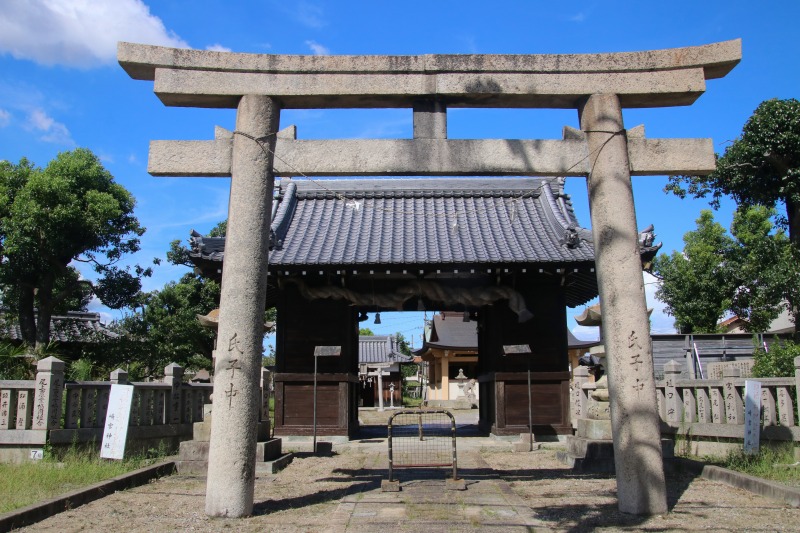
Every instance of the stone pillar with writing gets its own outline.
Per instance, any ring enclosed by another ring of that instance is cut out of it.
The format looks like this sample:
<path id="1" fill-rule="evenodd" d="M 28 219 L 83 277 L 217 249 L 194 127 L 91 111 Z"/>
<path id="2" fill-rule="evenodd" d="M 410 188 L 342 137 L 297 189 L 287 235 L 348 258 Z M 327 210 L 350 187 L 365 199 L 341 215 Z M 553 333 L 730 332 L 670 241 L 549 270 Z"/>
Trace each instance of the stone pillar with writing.
<path id="1" fill-rule="evenodd" d="M 221 293 L 213 395 L 214 408 L 211 430 L 205 513 L 211 516 L 240 517 L 252 514 L 255 480 L 255 466 L 260 397 L 259 386 L 264 328 L 263 316 L 266 302 L 267 274 L 271 208 L 274 182 L 273 159 L 280 112 L 278 102 L 271 97 L 259 95 L 244 95 L 239 101 L 232 145 L 231 183 L 224 265 L 222 275 Z"/>
<path id="2" fill-rule="evenodd" d="M 587 179 L 598 285 L 603 319 L 602 329 L 608 364 L 609 388 L 619 507 L 621 512 L 648 515 L 667 512 L 666 486 L 664 476 L 651 344 L 630 171 L 627 141 L 619 98 L 614 94 L 593 94 L 579 108 L 581 129 L 585 132 L 591 161 L 591 168 Z"/>
<path id="3" fill-rule="evenodd" d="M 36 386 L 34 397 L 33 430 L 45 430 L 57 428 L 60 423 L 62 407 L 62 397 L 64 386 L 64 371 L 65 365 L 63 361 L 51 356 L 41 360 L 37 363 Z"/>
<path id="4" fill-rule="evenodd" d="M 678 423 L 682 421 L 682 415 L 683 403 L 681 399 L 676 386 L 676 382 L 682 371 L 682 365 L 674 359 L 664 365 L 665 394 L 666 414 L 666 421 L 669 423 Z"/>
<path id="5" fill-rule="evenodd" d="M 800 356 L 794 358 L 795 376 L 795 392 L 797 401 L 796 405 L 800 406 Z M 794 419 L 794 415 L 792 418 Z"/>
<path id="6" fill-rule="evenodd" d="M 2 389 L 0 392 L 0 430 L 13 429 L 16 417 L 17 399 L 16 391 L 11 389 Z"/>
<path id="7" fill-rule="evenodd" d="M 184 370 L 181 366 L 175 363 L 172 363 L 165 368 L 164 384 L 165 383 L 171 386 L 166 409 L 165 423 L 170 424 L 177 424 L 181 423 L 182 409 L 182 381 Z"/>
<path id="8" fill-rule="evenodd" d="M 723 389 L 726 418 L 725 423 L 730 424 L 739 425 L 744 423 L 744 404 L 742 398 L 736 383 L 740 381 L 741 370 L 737 368 L 725 367 L 723 370 Z"/>
<path id="9" fill-rule="evenodd" d="M 571 413 L 571 421 L 573 428 L 577 428 L 577 420 L 582 417 L 585 408 L 582 389 L 582 385 L 588 381 L 588 369 L 584 366 L 579 366 L 573 370 L 573 381 L 571 385 L 571 402 L 572 406 Z"/>
<path id="10" fill-rule="evenodd" d="M 262 368 L 261 373 L 261 403 L 260 420 L 268 422 L 270 421 L 270 415 L 269 402 L 271 395 L 271 372 L 266 368 Z"/>

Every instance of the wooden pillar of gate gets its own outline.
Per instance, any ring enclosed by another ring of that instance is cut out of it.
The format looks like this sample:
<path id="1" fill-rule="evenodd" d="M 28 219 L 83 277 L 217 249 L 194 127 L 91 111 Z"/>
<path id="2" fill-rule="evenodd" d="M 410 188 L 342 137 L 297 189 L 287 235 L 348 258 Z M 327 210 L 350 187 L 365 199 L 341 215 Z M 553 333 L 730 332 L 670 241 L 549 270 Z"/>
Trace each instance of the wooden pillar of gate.
<path id="1" fill-rule="evenodd" d="M 580 108 L 581 129 L 587 134 L 590 166 L 587 182 L 601 306 L 603 319 L 602 328 L 608 366 L 608 376 L 619 506 L 621 511 L 636 514 L 659 514 L 667 511 L 667 505 L 648 316 L 645 297 L 626 137 L 619 98 L 612 94 L 594 94 Z"/>

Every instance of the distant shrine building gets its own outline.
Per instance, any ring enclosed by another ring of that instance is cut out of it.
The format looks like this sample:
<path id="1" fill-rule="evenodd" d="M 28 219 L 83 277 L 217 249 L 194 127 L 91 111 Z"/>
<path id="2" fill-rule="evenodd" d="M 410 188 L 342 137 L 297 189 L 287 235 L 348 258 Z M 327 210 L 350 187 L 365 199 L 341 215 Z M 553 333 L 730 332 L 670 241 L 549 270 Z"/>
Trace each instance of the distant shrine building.
<path id="1" fill-rule="evenodd" d="M 267 305 L 277 308 L 275 396 L 276 400 L 275 435 L 309 435 L 312 431 L 312 371 L 315 346 L 341 346 L 341 357 L 319 359 L 318 396 L 318 434 L 351 436 L 358 430 L 359 380 L 359 318 L 382 311 L 441 310 L 455 312 L 446 316 L 471 329 L 478 345 L 470 348 L 471 356 L 458 347 L 467 337 L 439 324 L 439 333 L 456 338 L 434 339 L 432 346 L 429 401 L 452 400 L 449 389 L 460 368 L 479 383 L 480 428 L 502 436 L 527 432 L 527 356 L 505 356 L 504 345 L 527 345 L 531 347 L 534 432 L 538 435 L 570 434 L 568 334 L 565 308 L 579 306 L 598 295 L 591 232 L 579 226 L 561 178 L 468 178 L 464 179 L 433 179 L 323 180 L 283 179 L 276 181 L 270 233 Z M 220 278 L 223 265 L 226 239 L 192 235 L 190 255 L 205 276 Z M 642 235 L 643 258 L 648 261 L 657 251 L 650 233 Z M 474 319 L 463 323 L 463 312 Z"/>

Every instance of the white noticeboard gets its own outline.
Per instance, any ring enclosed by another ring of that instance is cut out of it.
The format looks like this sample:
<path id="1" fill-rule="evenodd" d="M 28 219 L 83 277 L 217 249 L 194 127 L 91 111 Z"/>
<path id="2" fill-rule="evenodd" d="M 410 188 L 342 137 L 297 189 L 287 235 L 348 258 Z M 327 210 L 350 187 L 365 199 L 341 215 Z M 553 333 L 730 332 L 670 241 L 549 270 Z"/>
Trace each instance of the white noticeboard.
<path id="1" fill-rule="evenodd" d="M 757 454 L 759 450 L 760 440 L 761 410 L 761 382 L 753 380 L 745 380 L 745 413 L 744 436 L 744 453 L 750 455 Z"/>
<path id="2" fill-rule="evenodd" d="M 101 458 L 118 459 L 123 459 L 130 415 L 134 386 L 126 385 L 112 384 L 103 434 L 103 440 L 100 454 Z"/>

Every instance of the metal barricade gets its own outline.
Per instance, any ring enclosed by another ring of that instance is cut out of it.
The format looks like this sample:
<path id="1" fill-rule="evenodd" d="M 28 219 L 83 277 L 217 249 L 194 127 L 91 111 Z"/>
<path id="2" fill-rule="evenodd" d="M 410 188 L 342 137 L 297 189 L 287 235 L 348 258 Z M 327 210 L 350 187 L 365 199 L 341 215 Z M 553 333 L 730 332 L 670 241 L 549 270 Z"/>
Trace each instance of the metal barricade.
<path id="1" fill-rule="evenodd" d="M 457 469 L 456 428 L 455 419 L 449 411 L 428 409 L 410 409 L 395 412 L 388 421 L 389 483 L 394 482 L 394 470 L 409 468 L 439 468 L 452 467 L 452 480 L 458 480 Z"/>

